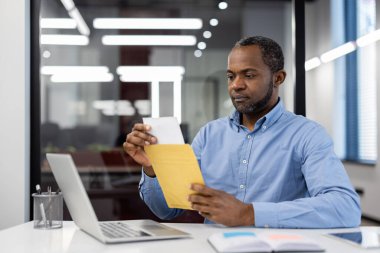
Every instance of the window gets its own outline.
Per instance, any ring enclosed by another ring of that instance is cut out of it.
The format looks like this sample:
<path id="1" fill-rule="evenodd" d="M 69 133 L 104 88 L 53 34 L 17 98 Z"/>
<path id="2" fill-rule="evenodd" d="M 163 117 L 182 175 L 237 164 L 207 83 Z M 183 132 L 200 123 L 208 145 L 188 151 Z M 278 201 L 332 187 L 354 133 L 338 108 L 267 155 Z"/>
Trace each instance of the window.
<path id="1" fill-rule="evenodd" d="M 359 160 L 368 161 L 374 163 L 377 159 L 377 126 L 376 79 L 376 73 L 378 68 L 376 64 L 376 44 L 374 43 L 365 47 L 359 48 L 358 53 L 358 117 L 359 127 L 358 135 L 359 143 L 358 156 Z M 376 24 L 376 0 L 362 0 L 358 2 L 358 37 L 359 37 L 374 31 Z"/>
<path id="2" fill-rule="evenodd" d="M 326 1 L 320 0 L 309 2 L 306 6 L 306 60 L 305 65 L 307 82 L 306 97 L 307 116 L 323 125 L 334 139 L 335 151 L 342 160 L 371 164 L 375 163 L 377 159 L 377 118 L 376 77 L 378 66 L 376 59 L 376 44 L 377 39 L 373 39 L 380 30 L 375 31 L 376 15 L 376 0 L 342 0 Z M 326 12 L 327 8 L 331 12 Z"/>
<path id="3" fill-rule="evenodd" d="M 141 122 L 141 117 L 158 116 L 176 116 L 181 122 L 185 139 L 188 143 L 207 121 L 228 115 L 233 108 L 229 98 L 225 73 L 228 53 L 237 40 L 245 36 L 258 34 L 270 37 L 279 42 L 285 53 L 291 54 L 291 3 L 287 1 L 229 1 L 227 9 L 219 10 L 215 1 L 179 0 L 138 1 L 41 0 L 40 9 L 38 13 L 40 29 L 35 37 L 40 37 L 40 43 L 35 49 L 40 49 L 40 54 L 33 58 L 33 64 L 40 62 L 40 82 L 33 84 L 32 90 L 39 90 L 39 105 L 41 117 L 37 119 L 39 126 L 41 152 L 36 155 L 40 158 L 37 179 L 43 189 L 50 185 L 55 190 L 55 182 L 45 158 L 46 152 L 62 152 L 71 154 L 99 219 L 104 220 L 156 218 L 140 199 L 137 186 L 140 179 L 141 169 L 131 158 L 124 153 L 121 146 L 134 123 Z M 134 20 L 123 18 L 157 18 L 178 19 L 170 24 L 176 27 L 156 29 L 162 20 L 135 26 Z M 190 28 L 179 28 L 185 18 L 190 20 Z M 35 10 L 39 1 L 32 1 Z M 292 78 L 289 74 L 287 82 L 292 83 Z M 286 61 L 294 62 L 289 56 Z M 179 38 L 186 39 L 180 43 Z"/>
<path id="4" fill-rule="evenodd" d="M 376 93 L 376 45 L 373 43 L 364 47 L 360 47 L 355 51 L 346 56 L 346 134 L 347 138 L 346 147 L 346 159 L 349 160 L 367 163 L 375 163 L 377 156 L 377 138 Z M 345 29 L 346 41 L 354 41 L 358 38 L 375 30 L 376 11 L 375 0 L 360 0 L 358 1 L 345 1 Z"/>

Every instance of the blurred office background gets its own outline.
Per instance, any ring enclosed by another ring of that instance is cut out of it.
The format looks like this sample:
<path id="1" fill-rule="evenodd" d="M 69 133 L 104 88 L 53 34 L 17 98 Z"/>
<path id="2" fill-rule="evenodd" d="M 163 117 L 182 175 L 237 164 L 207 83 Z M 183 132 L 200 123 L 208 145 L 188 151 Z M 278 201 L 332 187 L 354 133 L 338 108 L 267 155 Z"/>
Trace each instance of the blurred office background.
<path id="1" fill-rule="evenodd" d="M 108 0 L 42 0 L 38 1 L 6 1 L 6 5 L 0 4 L 0 28 L 14 37 L 3 42 L 9 50 L 1 50 L 0 64 L 3 68 L 0 78 L 0 102 L 7 104 L 0 109 L 2 118 L 8 119 L 1 134 L 5 144 L 0 145 L 0 154 L 5 155 L 0 164 L 0 188 L 12 190 L 12 177 L 23 187 L 16 189 L 20 202 L 7 209 L 0 221 L 0 228 L 29 219 L 30 209 L 28 202 L 32 182 L 40 182 L 43 189 L 56 185 L 45 157 L 46 152 L 64 152 L 72 155 L 100 220 L 149 218 L 156 219 L 140 199 L 137 186 L 142 170 L 123 151 L 121 146 L 134 123 L 141 122 L 142 117 L 175 116 L 179 120 L 186 141 L 190 143 L 201 126 L 211 120 L 228 115 L 234 109 L 228 97 L 225 71 L 229 51 L 237 40 L 250 35 L 263 35 L 276 40 L 284 49 L 287 78 L 280 91 L 280 96 L 288 110 L 295 111 L 294 25 L 294 0 L 232 0 L 228 1 L 206 0 Z M 337 155 L 342 159 L 354 186 L 361 195 L 363 215 L 370 219 L 380 221 L 380 205 L 377 200 L 380 182 L 380 169 L 377 164 L 378 150 L 378 110 L 377 95 L 380 28 L 380 0 L 310 0 L 305 2 L 305 62 L 306 116 L 322 124 L 333 138 Z M 200 221 L 196 214 L 189 212 L 175 221 Z M 24 66 L 25 74 L 20 75 L 9 66 Z M 24 18 L 17 20 L 10 14 L 12 10 Z M 0 192 L 0 198 L 9 199 L 8 191 Z M 15 79 L 23 85 L 9 88 Z M 15 213 L 17 208 L 18 218 L 7 218 Z M 10 25 L 21 28 L 16 33 Z M 23 49 L 10 53 L 9 48 Z M 11 57 L 16 58 L 14 62 L 5 61 Z M 21 118 L 13 118 L 17 112 Z M 20 178 L 21 172 L 26 174 Z"/>

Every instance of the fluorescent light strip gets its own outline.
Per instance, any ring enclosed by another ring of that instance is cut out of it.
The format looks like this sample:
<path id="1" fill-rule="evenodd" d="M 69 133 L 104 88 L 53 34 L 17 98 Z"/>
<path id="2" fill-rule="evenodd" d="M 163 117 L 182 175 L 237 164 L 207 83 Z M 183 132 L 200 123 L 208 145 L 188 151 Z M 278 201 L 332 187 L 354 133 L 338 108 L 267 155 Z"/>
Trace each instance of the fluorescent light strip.
<path id="1" fill-rule="evenodd" d="M 89 43 L 89 39 L 87 36 L 81 35 L 41 35 L 40 39 L 40 43 L 46 45 L 76 45 L 81 46 L 88 45 Z"/>
<path id="2" fill-rule="evenodd" d="M 67 11 L 69 11 L 73 9 L 74 7 L 75 9 L 75 5 L 73 1 L 74 0 L 61 0 L 62 3 Z"/>
<path id="3" fill-rule="evenodd" d="M 129 100 L 115 100 L 117 101 L 111 100 L 97 100 L 92 103 L 92 104 L 95 109 L 101 110 L 103 114 L 108 116 L 119 115 L 131 116 L 135 114 L 135 108 L 133 108 Z"/>
<path id="4" fill-rule="evenodd" d="M 362 47 L 366 46 L 379 40 L 380 40 L 380 29 L 377 30 L 358 38 L 356 41 L 357 46 Z"/>
<path id="5" fill-rule="evenodd" d="M 139 114 L 144 116 L 146 115 L 150 115 L 151 111 L 151 101 L 149 100 L 135 100 L 134 105 L 137 110 Z"/>
<path id="6" fill-rule="evenodd" d="M 364 47 L 371 44 L 376 42 L 376 41 L 380 40 L 380 29 L 378 29 L 363 36 L 358 38 L 355 42 L 349 42 L 342 45 L 325 53 L 321 55 L 320 59 L 320 61 L 318 57 L 315 57 L 305 62 L 305 70 L 307 71 L 317 67 L 322 63 L 320 62 L 326 63 L 330 61 L 334 60 L 349 53 L 353 51 L 358 47 Z"/>
<path id="7" fill-rule="evenodd" d="M 40 27 L 43 29 L 74 29 L 77 27 L 77 23 L 73 19 L 69 18 L 42 18 L 40 21 Z"/>
<path id="8" fill-rule="evenodd" d="M 84 35 L 88 36 L 90 34 L 90 30 L 86 23 L 85 22 L 82 16 L 76 7 L 73 1 L 74 0 L 61 0 L 61 1 L 68 13 L 71 18 L 76 21 L 77 27 L 78 29 L 81 34 Z"/>
<path id="9" fill-rule="evenodd" d="M 55 74 L 51 76 L 51 82 L 56 83 L 67 83 L 88 82 L 112 82 L 114 78 L 112 73 L 97 73 L 99 74 L 91 73 L 84 73 L 78 74 L 80 73 L 76 74 Z"/>
<path id="10" fill-rule="evenodd" d="M 109 68 L 105 66 L 42 66 L 41 69 L 40 73 L 43 75 L 63 75 L 73 73 L 107 73 L 109 72 Z"/>
<path id="11" fill-rule="evenodd" d="M 123 82 L 147 82 L 158 81 L 165 82 L 165 81 L 169 82 L 173 82 L 174 80 L 181 79 L 185 71 L 184 67 L 180 66 L 120 66 L 115 70 L 120 76 L 120 80 Z"/>
<path id="12" fill-rule="evenodd" d="M 321 65 L 321 61 L 320 61 L 319 57 L 315 57 L 305 62 L 305 71 L 308 71 L 317 67 Z"/>
<path id="13" fill-rule="evenodd" d="M 79 31 L 82 35 L 86 35 L 87 37 L 90 33 L 90 30 L 77 8 L 75 8 L 69 11 L 69 16 L 76 21 L 77 25 L 77 27 Z"/>
<path id="14" fill-rule="evenodd" d="M 198 18 L 96 18 L 93 22 L 94 28 L 99 29 L 195 29 L 193 30 L 201 29 L 203 25 L 202 20 Z"/>
<path id="15" fill-rule="evenodd" d="M 348 42 L 321 55 L 321 61 L 324 63 L 330 62 L 353 51 L 356 49 L 356 46 L 354 42 Z"/>
<path id="16" fill-rule="evenodd" d="M 191 35 L 107 35 L 102 37 L 102 43 L 105 45 L 119 45 L 140 46 L 192 46 L 196 44 L 196 37 Z"/>

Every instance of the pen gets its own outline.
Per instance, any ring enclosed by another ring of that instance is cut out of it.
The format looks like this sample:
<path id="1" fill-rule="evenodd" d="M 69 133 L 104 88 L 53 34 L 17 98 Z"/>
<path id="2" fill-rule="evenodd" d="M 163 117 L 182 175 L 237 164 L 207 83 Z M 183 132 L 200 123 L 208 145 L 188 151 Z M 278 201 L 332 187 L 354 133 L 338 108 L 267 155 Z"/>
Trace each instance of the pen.
<path id="1" fill-rule="evenodd" d="M 40 203 L 40 210 L 42 219 L 45 226 L 46 227 L 47 227 L 47 223 L 45 211 L 43 203 Z"/>
<path id="2" fill-rule="evenodd" d="M 52 194 L 51 190 L 51 186 L 48 186 L 48 188 L 49 202 L 47 210 L 49 219 L 49 225 L 51 228 L 52 224 L 52 203 L 51 194 Z"/>
<path id="3" fill-rule="evenodd" d="M 39 194 L 41 194 L 41 189 L 39 184 L 37 184 L 36 187 L 37 194 L 41 195 Z"/>

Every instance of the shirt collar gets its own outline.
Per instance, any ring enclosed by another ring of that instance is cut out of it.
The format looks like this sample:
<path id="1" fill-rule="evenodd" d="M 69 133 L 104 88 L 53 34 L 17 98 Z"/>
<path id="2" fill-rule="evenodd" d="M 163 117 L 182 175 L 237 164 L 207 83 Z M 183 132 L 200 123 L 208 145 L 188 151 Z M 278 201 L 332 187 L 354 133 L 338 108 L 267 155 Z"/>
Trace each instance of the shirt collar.
<path id="1" fill-rule="evenodd" d="M 285 110 L 284 106 L 280 98 L 279 98 L 278 102 L 273 109 L 257 121 L 255 126 L 255 130 L 260 128 L 264 131 L 271 127 L 281 116 Z M 236 126 L 238 131 L 241 125 L 240 123 L 241 115 L 242 114 L 235 110 L 230 114 L 229 118 L 232 123 Z"/>

